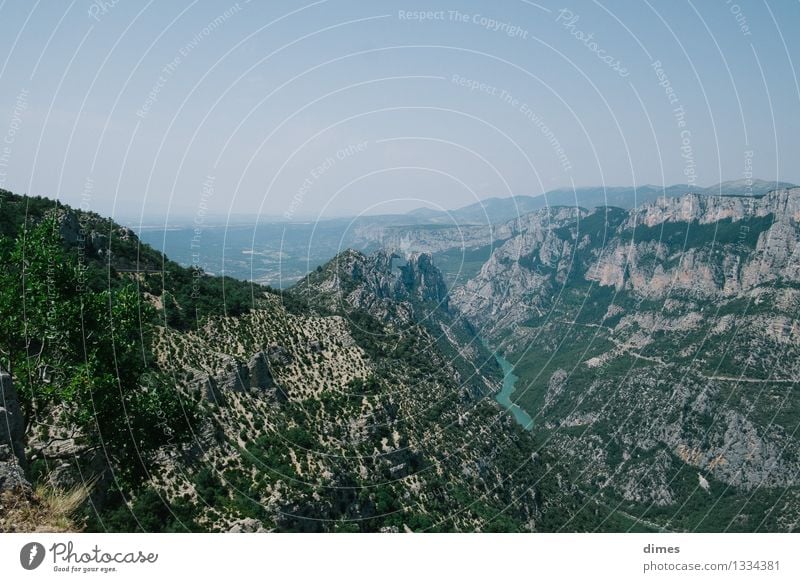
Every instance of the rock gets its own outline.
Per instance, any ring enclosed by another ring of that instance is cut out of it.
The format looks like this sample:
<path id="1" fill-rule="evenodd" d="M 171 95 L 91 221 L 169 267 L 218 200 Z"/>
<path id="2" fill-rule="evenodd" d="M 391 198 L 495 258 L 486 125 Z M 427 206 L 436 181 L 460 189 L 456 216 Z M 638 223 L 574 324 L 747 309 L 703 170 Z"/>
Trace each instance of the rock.
<path id="1" fill-rule="evenodd" d="M 568 372 L 560 367 L 551 376 L 548 383 L 548 389 L 545 396 L 544 405 L 545 409 L 549 408 L 556 402 L 564 387 L 568 378 Z"/>
<path id="2" fill-rule="evenodd" d="M 441 363 L 452 377 L 463 384 L 463 395 L 468 398 L 478 397 L 494 390 L 500 373 L 493 366 L 483 367 L 492 355 L 477 339 L 477 330 L 450 306 L 450 299 L 445 277 L 435 265 L 432 254 L 428 252 L 403 253 L 382 249 L 368 255 L 352 249 L 347 249 L 299 282 L 295 288 L 296 292 L 312 304 L 325 307 L 327 311 L 356 315 L 353 311 L 366 312 L 379 322 L 401 327 L 416 323 L 442 345 L 449 356 L 449 361 Z M 313 352 L 332 347 L 312 344 L 308 348 Z M 355 338 L 330 338 L 344 345 Z M 381 342 L 381 338 L 376 335 L 375 340 Z"/>
<path id="3" fill-rule="evenodd" d="M 267 531 L 259 521 L 253 518 L 244 518 L 233 522 L 227 533 L 266 533 Z"/>
<path id="4" fill-rule="evenodd" d="M 270 369 L 270 358 L 265 352 L 257 352 L 250 360 L 247 364 L 247 368 L 250 381 L 250 389 L 256 392 L 273 396 L 279 402 L 284 402 L 289 398 L 283 388 L 277 385 Z"/>
<path id="5" fill-rule="evenodd" d="M 409 293 L 416 295 L 419 300 L 438 303 L 445 311 L 448 307 L 448 289 L 443 275 L 434 265 L 432 255 L 428 253 L 414 253 L 409 256 L 406 266 L 400 267 L 403 274 L 403 283 Z"/>
<path id="6" fill-rule="evenodd" d="M 259 352 L 252 357 L 248 365 L 250 372 L 250 379 L 251 389 L 257 393 L 273 399 L 279 403 L 287 402 L 288 398 L 288 393 L 284 387 L 276 383 L 270 369 L 270 358 L 263 352 Z"/>
<path id="7" fill-rule="evenodd" d="M 4 444 L 0 446 L 0 493 L 8 491 L 30 491 L 31 487 L 25 476 L 24 471 L 17 457 L 13 455 L 9 446 Z"/>
<path id="8" fill-rule="evenodd" d="M 316 302 L 324 305 L 331 310 L 337 310 L 344 306 L 357 308 L 368 312 L 378 319 L 385 320 L 397 317 L 406 321 L 412 317 L 415 302 L 433 303 L 446 312 L 448 308 L 448 291 L 444 276 L 433 263 L 432 254 L 424 252 L 415 252 L 405 255 L 386 250 L 379 250 L 369 256 L 349 248 L 338 255 L 322 271 L 311 275 L 297 286 L 306 294 L 313 294 Z"/>
<path id="9" fill-rule="evenodd" d="M 109 248 L 108 236 L 104 235 L 94 230 L 90 232 L 89 244 L 93 250 L 101 254 Z"/>
<path id="10" fill-rule="evenodd" d="M 275 366 L 282 366 L 290 364 L 293 360 L 291 353 L 284 347 L 277 344 L 271 344 L 266 351 L 266 355 L 270 365 Z"/>
<path id="11" fill-rule="evenodd" d="M 59 233 L 66 243 L 72 245 L 77 243 L 81 229 L 77 216 L 72 210 L 64 211 L 58 210 L 58 215 Z"/>
<path id="12" fill-rule="evenodd" d="M 590 212 L 574 208 L 541 210 L 521 217 L 501 226 L 504 232 L 511 233 L 494 251 L 477 276 L 450 292 L 454 305 L 490 336 L 496 331 L 541 315 L 549 309 L 549 301 L 565 283 L 567 274 L 619 291 L 630 291 L 641 298 L 664 300 L 678 293 L 702 299 L 716 299 L 734 297 L 763 285 L 779 282 L 800 284 L 800 188 L 773 191 L 762 197 L 713 196 L 693 194 L 672 198 L 661 198 L 629 211 L 619 210 L 620 220 L 614 223 L 597 214 L 601 209 Z M 681 238 L 669 241 L 669 233 L 652 239 L 644 235 L 647 228 L 669 227 L 673 223 L 685 223 L 692 236 L 684 246 Z M 594 241 L 586 234 L 577 241 L 581 223 L 590 220 L 604 222 L 604 234 Z M 735 224 L 736 232 L 718 241 L 715 225 L 723 221 Z M 578 250 L 586 257 L 586 262 L 573 261 Z M 701 228 L 711 229 L 707 236 L 702 234 Z"/>
<path id="13" fill-rule="evenodd" d="M 238 362 L 234 362 L 233 366 L 223 375 L 219 382 L 219 388 L 223 391 L 230 391 L 240 393 L 247 391 L 250 385 L 250 374 L 248 366 Z"/>
<path id="14" fill-rule="evenodd" d="M 288 361 L 287 353 L 281 348 L 273 349 L 270 357 L 270 348 L 266 352 L 260 351 L 253 355 L 246 364 L 237 361 L 231 358 L 226 370 L 215 377 L 206 375 L 201 379 L 200 386 L 203 396 L 207 401 L 223 406 L 226 404 L 226 392 L 261 394 L 274 399 L 279 402 L 285 402 L 288 398 L 287 391 L 276 384 L 270 368 L 271 360 L 282 361 Z"/>
<path id="15" fill-rule="evenodd" d="M 274 387 L 275 383 L 269 367 L 268 355 L 263 352 L 258 352 L 250 358 L 247 366 L 250 384 L 250 388 L 255 390 L 264 391 Z"/>
<path id="16" fill-rule="evenodd" d="M 207 401 L 220 405 L 224 405 L 224 397 L 218 386 L 217 380 L 210 376 L 206 376 L 201 383 L 201 389 L 203 396 Z"/>
<path id="17" fill-rule="evenodd" d="M 548 381 L 540 412 L 543 427 L 586 426 L 585 434 L 553 438 L 554 446 L 567 465 L 581 468 L 587 486 L 598 487 L 600 476 L 608 475 L 606 485 L 627 501 L 663 507 L 680 501 L 672 488 L 675 472 L 695 468 L 699 490 L 713 491 L 712 481 L 745 493 L 770 488 L 776 491 L 796 486 L 800 464 L 800 443 L 788 412 L 797 406 L 795 383 L 800 366 L 800 187 L 755 197 L 714 196 L 691 194 L 655 200 L 632 210 L 608 209 L 534 212 L 504 226 L 513 234 L 499 243 L 477 275 L 451 292 L 452 307 L 463 312 L 488 341 L 501 341 L 504 351 L 524 352 L 531 375 L 521 381 Z M 551 367 L 550 356 L 567 349 L 568 343 L 580 348 L 582 367 Z M 590 455 L 598 440 L 614 454 Z M 566 370 L 578 380 L 567 382 Z"/>
<path id="18" fill-rule="evenodd" d="M 24 447 L 24 421 L 16 392 L 10 375 L 0 370 L 0 492 L 19 489 L 30 490 L 30 485 L 25 478 L 26 461 Z"/>

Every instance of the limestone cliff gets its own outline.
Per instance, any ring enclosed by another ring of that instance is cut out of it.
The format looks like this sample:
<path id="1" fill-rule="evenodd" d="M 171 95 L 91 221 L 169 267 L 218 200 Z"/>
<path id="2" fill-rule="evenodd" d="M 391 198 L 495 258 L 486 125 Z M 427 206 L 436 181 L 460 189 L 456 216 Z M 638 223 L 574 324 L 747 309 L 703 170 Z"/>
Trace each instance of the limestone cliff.
<path id="1" fill-rule="evenodd" d="M 635 210 L 601 208 L 554 216 L 551 210 L 532 213 L 523 227 L 494 251 L 476 277 L 451 292 L 451 304 L 462 310 L 486 338 L 507 353 L 524 388 L 514 393 L 518 403 L 533 416 L 536 428 L 577 472 L 580 488 L 648 514 L 664 507 L 657 520 L 666 526 L 755 529 L 764 518 L 754 504 L 776 504 L 784 514 L 770 517 L 773 528 L 791 529 L 800 517 L 800 444 L 795 387 L 800 365 L 800 189 L 792 188 L 754 197 L 685 195 L 653 201 Z M 716 499 L 720 514 L 737 515 L 733 523 L 684 509 L 700 501 L 700 495 Z M 669 508 L 685 507 L 680 515 L 671 514 Z"/>

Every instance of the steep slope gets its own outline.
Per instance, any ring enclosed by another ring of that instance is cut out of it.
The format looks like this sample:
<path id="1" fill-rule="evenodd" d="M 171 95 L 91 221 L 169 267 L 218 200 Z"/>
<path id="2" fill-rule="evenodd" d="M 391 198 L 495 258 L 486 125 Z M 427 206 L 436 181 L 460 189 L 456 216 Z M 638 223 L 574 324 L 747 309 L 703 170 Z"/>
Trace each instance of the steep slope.
<path id="1" fill-rule="evenodd" d="M 797 412 L 800 402 L 794 390 L 800 358 L 797 316 L 800 305 L 800 189 L 788 189 L 757 197 L 684 196 L 659 200 L 632 211 L 611 208 L 540 211 L 514 222 L 514 234 L 495 251 L 476 277 L 451 293 L 451 302 L 469 317 L 479 332 L 504 351 L 520 378 L 514 399 L 534 417 L 539 436 L 563 455 L 581 489 L 613 506 L 671 528 L 713 530 L 793 530 L 800 519 L 800 443 Z"/>
<path id="2" fill-rule="evenodd" d="M 493 248 L 508 238 L 503 226 L 506 222 L 533 211 L 556 206 L 586 207 L 613 206 L 629 209 L 652 201 L 661 196 L 679 196 L 689 191 L 704 195 L 727 194 L 757 195 L 789 184 L 755 180 L 723 183 L 709 188 L 691 188 L 687 185 L 624 187 L 585 187 L 555 190 L 536 196 L 517 196 L 505 198 L 490 198 L 447 212 L 425 208 L 405 214 L 376 215 L 320 220 L 311 216 L 299 222 L 283 222 L 273 217 L 242 215 L 220 217 L 215 221 L 208 217 L 199 238 L 192 217 L 166 227 L 158 217 L 148 219 L 161 226 L 141 226 L 139 232 L 141 238 L 185 266 L 201 263 L 212 273 L 224 272 L 235 277 L 283 288 L 294 285 L 318 265 L 324 264 L 346 247 L 370 254 L 380 248 L 398 249 L 404 254 L 411 252 L 430 252 L 451 289 L 474 276 L 489 257 Z"/>
<path id="3" fill-rule="evenodd" d="M 91 530 L 134 531 L 521 531 L 558 529 L 569 519 L 569 529 L 593 529 L 603 522 L 596 509 L 585 511 L 568 486 L 559 486 L 556 462 L 485 393 L 495 388 L 491 365 L 482 369 L 453 334 L 470 332 L 450 311 L 441 278 L 427 257 L 412 257 L 383 288 L 377 267 L 362 256 L 348 254 L 365 279 L 341 276 L 350 293 L 339 295 L 323 275 L 337 272 L 336 262 L 323 268 L 301 293 L 275 290 L 182 268 L 140 242 L 133 233 L 111 221 L 43 200 L 1 193 L 2 261 L 8 286 L 1 302 L 3 324 L 11 333 L 0 347 L 4 367 L 22 380 L 19 401 L 27 419 L 24 431 L 7 435 L 9 448 L 21 443 L 30 466 L 21 468 L 33 486 L 63 493 L 84 485 L 92 494 L 74 523 Z M 42 339 L 20 347 L 19 314 L 43 316 Z M 81 337 L 91 348 L 92 368 L 82 364 Z M 341 297 L 355 299 L 353 307 L 339 308 Z M 31 523 L 4 523 L 3 528 L 27 528 Z M 50 347 L 49 331 L 65 341 Z M 47 277 L 55 260 L 56 287 Z M 56 394 L 46 409 L 38 399 Z M 50 316 L 55 302 L 65 317 Z M 17 294 L 17 285 L 26 285 L 31 293 Z M 613 518 L 609 528 L 630 523 Z"/>

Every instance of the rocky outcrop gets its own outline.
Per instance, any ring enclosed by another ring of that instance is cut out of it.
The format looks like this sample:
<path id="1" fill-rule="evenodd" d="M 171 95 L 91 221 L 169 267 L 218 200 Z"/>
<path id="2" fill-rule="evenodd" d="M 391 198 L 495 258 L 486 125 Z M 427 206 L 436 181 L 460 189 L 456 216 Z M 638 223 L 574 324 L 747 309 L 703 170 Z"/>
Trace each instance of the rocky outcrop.
<path id="1" fill-rule="evenodd" d="M 434 263 L 432 255 L 426 252 L 413 252 L 404 254 L 384 249 L 369 256 L 349 248 L 298 283 L 292 290 L 314 305 L 322 305 L 331 311 L 354 315 L 356 311 L 365 312 L 382 322 L 390 323 L 398 329 L 420 324 L 445 354 L 448 361 L 442 364 L 458 379 L 463 382 L 465 392 L 473 396 L 493 391 L 501 376 L 493 358 L 480 341 L 474 328 L 458 311 L 451 308 L 447 284 L 443 275 Z"/>
<path id="2" fill-rule="evenodd" d="M 587 216 L 587 212 L 577 208 L 557 208 L 536 212 L 515 220 L 513 230 L 518 233 L 499 246 L 483 266 L 479 274 L 464 285 L 451 290 L 451 298 L 456 307 L 482 329 L 483 335 L 490 337 L 497 331 L 517 325 L 529 318 L 533 314 L 541 314 L 546 305 L 566 279 L 573 265 L 573 257 L 576 245 L 566 230 Z"/>
<path id="3" fill-rule="evenodd" d="M 668 222 L 696 222 L 700 224 L 708 224 L 727 219 L 737 221 L 754 217 L 763 217 L 773 214 L 779 219 L 796 222 L 800 221 L 800 187 L 773 191 L 765 195 L 756 197 L 736 196 L 706 196 L 690 193 L 680 197 L 662 198 L 631 211 L 629 219 L 625 224 L 625 228 L 632 228 L 638 225 L 651 227 Z"/>
<path id="4" fill-rule="evenodd" d="M 249 387 L 250 382 L 249 369 L 246 364 L 239 362 L 233 362 L 229 370 L 222 375 L 219 382 L 220 390 L 241 393 L 246 391 Z"/>
<path id="5" fill-rule="evenodd" d="M 326 267 L 310 275 L 296 286 L 297 292 L 319 304 L 325 305 L 330 310 L 361 309 L 380 319 L 398 318 L 407 321 L 413 318 L 414 304 L 419 302 L 431 304 L 445 311 L 448 307 L 448 291 L 443 275 L 434 265 L 431 253 L 413 253 L 402 255 L 391 251 L 381 250 L 369 256 L 349 248 L 330 261 Z"/>
<path id="6" fill-rule="evenodd" d="M 291 359 L 285 350 L 276 346 L 272 346 L 266 351 L 260 351 L 252 355 L 246 363 L 231 358 L 228 362 L 225 370 L 217 376 L 205 375 L 201 381 L 201 390 L 207 400 L 221 405 L 225 403 L 225 394 L 230 392 L 237 393 L 250 393 L 254 395 L 263 395 L 271 397 L 280 402 L 286 401 L 288 397 L 285 390 L 277 385 L 270 368 L 272 362 L 281 363 L 289 363 Z"/>
<path id="7" fill-rule="evenodd" d="M 289 364 L 293 361 L 293 357 L 289 351 L 284 347 L 277 344 L 272 344 L 266 349 L 266 354 L 268 361 L 271 366 L 284 366 Z"/>
<path id="8" fill-rule="evenodd" d="M 253 518 L 243 518 L 232 523 L 227 533 L 266 533 L 267 531 L 259 521 Z"/>
<path id="9" fill-rule="evenodd" d="M 26 463 L 23 440 L 24 436 L 24 421 L 16 392 L 10 375 L 0 369 L 0 492 L 21 489 L 28 490 L 31 486 L 25 478 L 24 470 Z"/>
<path id="10" fill-rule="evenodd" d="M 256 390 L 264 391 L 274 387 L 275 382 L 269 368 L 268 359 L 267 355 L 263 352 L 256 352 L 250 359 L 247 365 L 247 369 L 249 378 L 249 385 L 251 389 Z"/>

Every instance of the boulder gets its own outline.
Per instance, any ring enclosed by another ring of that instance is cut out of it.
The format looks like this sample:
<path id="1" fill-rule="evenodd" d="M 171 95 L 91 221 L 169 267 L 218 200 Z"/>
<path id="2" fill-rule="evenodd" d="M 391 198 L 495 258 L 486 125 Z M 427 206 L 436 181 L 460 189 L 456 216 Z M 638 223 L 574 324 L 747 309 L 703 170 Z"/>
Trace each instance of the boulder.
<path id="1" fill-rule="evenodd" d="M 207 375 L 201 382 L 201 389 L 203 396 L 207 401 L 220 405 L 224 405 L 224 398 L 219 389 L 218 383 L 216 379 Z"/>
<path id="2" fill-rule="evenodd" d="M 245 363 L 232 360 L 227 364 L 224 371 L 214 376 L 206 376 L 201 379 L 199 388 L 207 401 L 223 406 L 227 403 L 225 395 L 227 392 L 248 393 L 270 397 L 279 402 L 285 402 L 288 398 L 285 390 L 277 385 L 271 371 L 271 358 L 268 352 L 257 352 Z"/>

